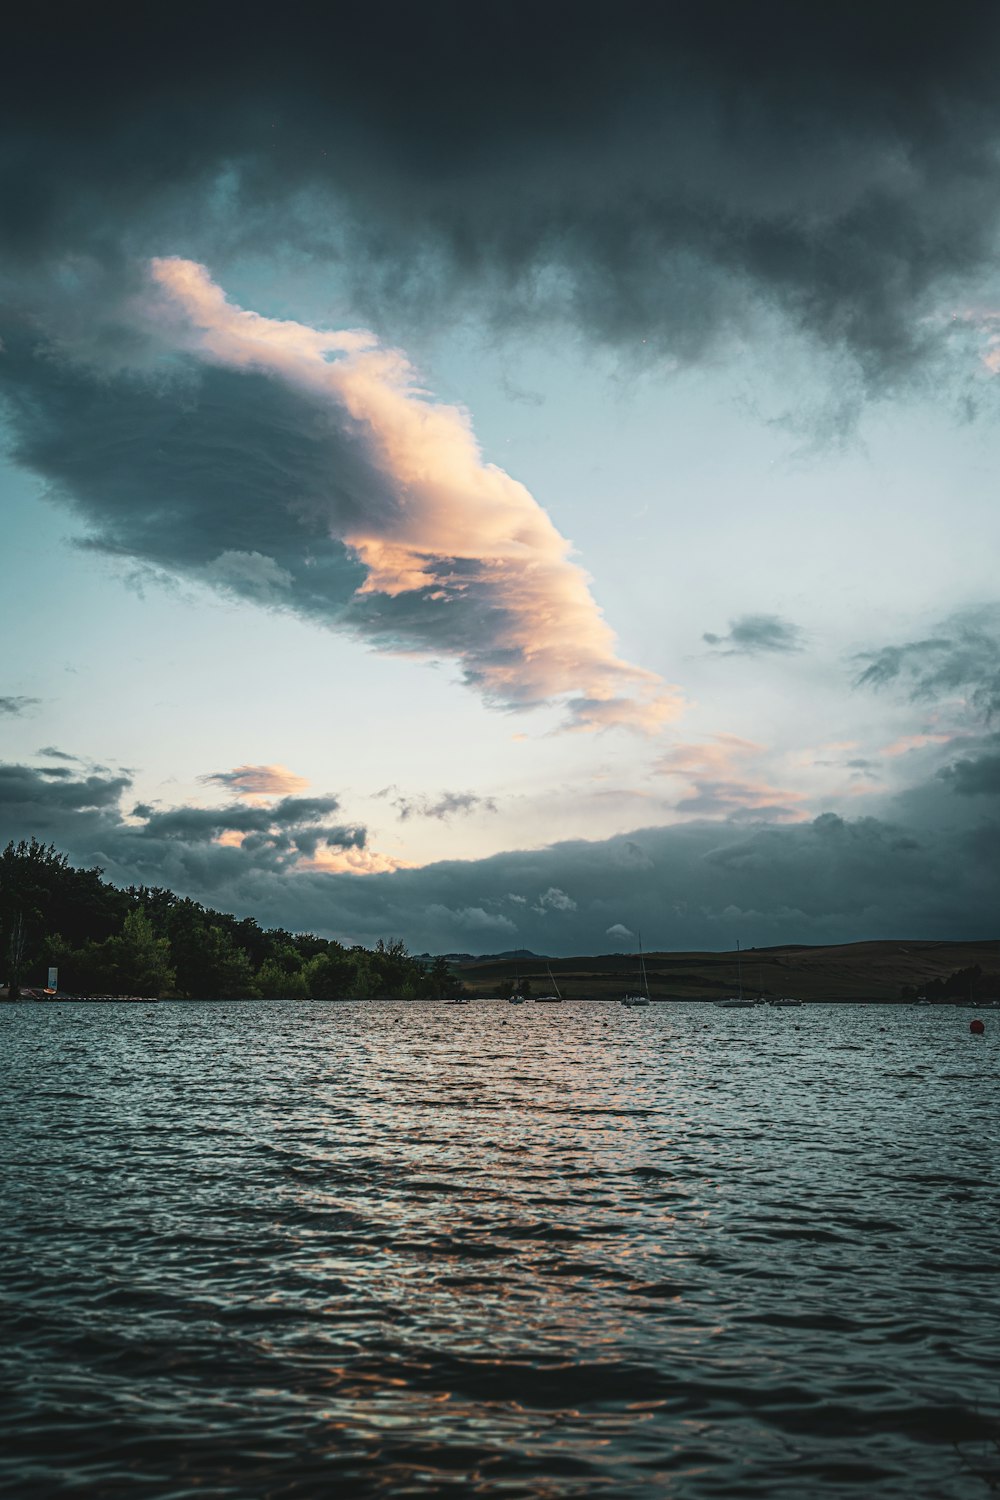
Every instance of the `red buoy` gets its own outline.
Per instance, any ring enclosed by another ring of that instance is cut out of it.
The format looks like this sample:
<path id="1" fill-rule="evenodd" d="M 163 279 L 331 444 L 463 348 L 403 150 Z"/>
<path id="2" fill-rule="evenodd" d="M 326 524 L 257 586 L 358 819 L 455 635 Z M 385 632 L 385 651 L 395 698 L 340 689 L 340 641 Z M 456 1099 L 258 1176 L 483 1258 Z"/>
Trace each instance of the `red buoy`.
<path id="1" fill-rule="evenodd" d="M 985 1032 L 985 1025 L 983 1021 L 977 1018 L 971 1021 L 969 1031 L 974 1034 L 980 1035 Z"/>

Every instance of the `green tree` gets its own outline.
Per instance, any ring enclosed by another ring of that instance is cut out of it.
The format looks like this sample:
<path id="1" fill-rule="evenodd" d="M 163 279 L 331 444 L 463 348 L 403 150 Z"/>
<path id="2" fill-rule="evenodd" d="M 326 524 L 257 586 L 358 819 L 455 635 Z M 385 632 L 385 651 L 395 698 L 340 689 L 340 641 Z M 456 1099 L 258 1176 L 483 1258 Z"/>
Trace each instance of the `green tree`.
<path id="1" fill-rule="evenodd" d="M 47 910 L 51 905 L 51 888 L 69 868 L 66 857 L 32 837 L 30 841 L 9 842 L 0 854 L 0 958 L 6 971 L 9 999 L 18 999 L 25 969 L 36 959 L 36 946 L 42 935 Z"/>
<path id="2" fill-rule="evenodd" d="M 446 959 L 439 955 L 434 961 L 431 969 L 426 977 L 426 987 L 432 998 L 440 1000 L 455 995 L 462 987 L 461 982 L 451 970 Z"/>
<path id="3" fill-rule="evenodd" d="M 357 993 L 358 979 L 358 966 L 355 958 L 338 944 L 331 943 L 325 952 L 318 954 L 307 962 L 305 970 L 310 996 L 320 1000 L 337 1000 L 350 998 Z"/>
<path id="4" fill-rule="evenodd" d="M 370 951 L 358 945 L 349 950 L 354 969 L 353 998 L 364 999 L 383 992 L 380 987 L 380 974 L 375 963 L 375 955 Z"/>
<path id="5" fill-rule="evenodd" d="M 8 914 L 4 926 L 4 934 L 6 950 L 3 956 L 6 961 L 8 976 L 7 982 L 8 998 L 12 1001 L 19 999 L 24 962 L 25 948 L 25 926 L 23 910 L 13 907 Z"/>
<path id="6" fill-rule="evenodd" d="M 100 941 L 119 932 L 125 915 L 134 904 L 126 894 L 103 881 L 101 869 L 74 870 L 64 855 L 33 837 L 29 841 L 9 842 L 0 854 L 0 955 L 7 959 L 12 937 L 19 931 L 22 963 L 27 969 L 41 964 L 46 935 L 58 931 L 74 948 L 88 941 Z"/>
<path id="7" fill-rule="evenodd" d="M 47 939 L 45 945 L 45 964 L 58 966 L 60 987 L 65 992 L 87 995 L 102 995 L 122 992 L 114 939 L 101 942 L 88 941 L 77 947 L 70 944 L 58 933 Z"/>
<path id="8" fill-rule="evenodd" d="M 399 939 L 386 942 L 380 938 L 370 958 L 376 985 L 375 993 L 396 998 L 411 998 L 419 992 L 424 970 L 417 961 L 410 957 L 403 941 Z"/>
<path id="9" fill-rule="evenodd" d="M 170 962 L 170 945 L 168 939 L 156 937 L 151 923 L 141 909 L 135 909 L 125 919 L 121 935 L 107 940 L 104 946 L 108 950 L 118 993 L 156 996 L 176 985 L 176 973 Z"/>
<path id="10" fill-rule="evenodd" d="M 286 965 L 273 958 L 267 958 L 257 972 L 255 986 L 259 994 L 268 999 L 306 999 L 310 996 L 307 978 L 301 969 L 290 973 Z"/>
<path id="11" fill-rule="evenodd" d="M 143 912 L 137 908 L 125 918 L 122 932 L 101 942 L 88 941 L 76 949 L 59 934 L 51 935 L 43 945 L 44 962 L 59 967 L 61 989 L 83 994 L 128 994 L 157 996 L 174 988 L 177 979 L 170 958 L 170 946 L 167 938 L 157 938 L 150 922 Z"/>
<path id="12" fill-rule="evenodd" d="M 222 925 L 209 919 L 216 914 L 207 912 L 197 903 L 184 899 L 171 914 L 170 942 L 172 959 L 177 971 L 177 986 L 181 993 L 191 998 L 218 999 L 253 998 L 258 994 L 252 965 L 247 954 L 238 947 Z"/>

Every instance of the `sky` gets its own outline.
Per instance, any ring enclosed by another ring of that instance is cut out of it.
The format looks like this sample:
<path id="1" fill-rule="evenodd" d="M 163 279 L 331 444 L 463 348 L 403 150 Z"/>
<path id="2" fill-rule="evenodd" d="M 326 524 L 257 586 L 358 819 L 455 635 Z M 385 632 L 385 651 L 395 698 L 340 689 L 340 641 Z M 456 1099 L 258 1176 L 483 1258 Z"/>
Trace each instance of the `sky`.
<path id="1" fill-rule="evenodd" d="M 714 3 L 474 7 L 436 0 L 425 8 L 377 3 L 358 14 L 298 5 L 240 17 L 219 5 L 21 14 L 10 27 L 0 108 L 0 476 L 6 625 L 0 637 L 0 840 L 36 836 L 120 884 L 163 885 L 217 908 L 353 943 L 400 937 L 415 951 L 575 953 L 808 942 L 992 937 L 1000 908 L 1000 512 L 995 499 L 1000 381 L 1000 16 L 991 4 L 940 7 Z"/>

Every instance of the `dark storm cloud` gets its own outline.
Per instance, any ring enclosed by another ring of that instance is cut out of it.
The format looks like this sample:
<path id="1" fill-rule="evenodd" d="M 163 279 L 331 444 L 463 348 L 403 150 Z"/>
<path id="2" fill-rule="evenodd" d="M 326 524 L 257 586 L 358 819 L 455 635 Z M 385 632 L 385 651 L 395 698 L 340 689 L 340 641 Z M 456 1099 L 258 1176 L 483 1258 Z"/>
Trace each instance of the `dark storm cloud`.
<path id="1" fill-rule="evenodd" d="M 731 946 L 737 937 L 759 945 L 788 941 L 843 941 L 897 934 L 946 937 L 982 935 L 995 927 L 1000 826 L 994 818 L 909 826 L 877 818 L 849 820 L 827 815 L 805 825 L 747 828 L 701 823 L 635 831 L 625 840 L 565 843 L 537 851 L 507 853 L 471 862 L 452 862 L 364 877 L 301 875 L 290 892 L 259 882 L 255 891 L 268 921 L 299 924 L 357 941 L 372 942 L 386 933 L 399 933 L 416 950 L 488 952 L 517 945 L 552 954 L 606 950 L 609 931 L 640 930 L 651 946 Z M 642 849 L 642 867 L 620 857 L 624 842 Z M 234 888 L 230 899 L 245 909 L 247 895 Z"/>
<path id="2" fill-rule="evenodd" d="M 25 696 L 8 696 L 0 698 L 0 716 L 18 717 L 27 713 L 33 708 L 39 705 L 41 699 Z"/>
<path id="3" fill-rule="evenodd" d="M 426 563 L 417 585 L 360 590 L 367 569 L 344 539 L 365 524 L 374 543 L 385 542 L 404 485 L 378 468 L 358 421 L 281 378 L 256 355 L 234 369 L 185 345 L 153 350 L 135 307 L 150 257 L 181 257 L 227 271 L 307 265 L 315 286 L 329 268 L 333 320 L 345 304 L 397 343 L 417 321 L 448 327 L 471 312 L 502 329 L 561 321 L 634 357 L 692 361 L 779 316 L 855 368 L 850 390 L 895 389 L 944 338 L 942 315 L 974 304 L 979 276 L 993 268 L 1000 199 L 992 190 L 1000 122 L 997 70 L 1000 11 L 973 0 L 954 23 L 908 4 L 697 3 L 484 7 L 441 1 L 235 14 L 225 6 L 22 8 L 5 24 L 0 114 L 0 381 L 14 457 L 83 522 L 85 546 L 356 634 L 382 649 L 458 658 L 465 682 L 502 707 L 561 700 L 576 725 L 657 727 L 672 705 L 629 698 L 657 688 L 602 647 L 556 680 L 566 641 L 542 658 L 537 620 L 568 621 L 552 597 L 513 607 L 534 566 L 496 580 L 483 553 L 418 535 L 411 550 Z M 735 633 L 711 643 L 735 651 L 795 650 L 794 626 Z M 528 666 L 546 661 L 545 680 L 527 681 Z M 268 296 L 288 297 L 277 274 Z"/>
<path id="4" fill-rule="evenodd" d="M 751 655 L 795 652 L 803 649 L 802 631 L 798 626 L 775 615 L 763 614 L 749 614 L 730 621 L 728 634 L 721 636 L 707 631 L 701 638 L 713 648 L 719 648 L 722 655 Z"/>
<path id="5" fill-rule="evenodd" d="M 966 695 L 973 708 L 988 721 L 1000 712 L 1000 606 L 994 605 L 964 612 L 943 623 L 937 635 L 863 654 L 858 660 L 867 664 L 857 679 L 857 685 L 868 687 L 904 686 L 914 701 L 936 701 L 959 694 Z"/>
<path id="6" fill-rule="evenodd" d="M 40 474 L 91 530 L 85 546 L 184 575 L 260 604 L 287 608 L 327 623 L 333 623 L 366 573 L 331 537 L 323 518 L 332 509 L 351 513 L 385 488 L 361 456 L 350 435 L 299 395 L 259 375 L 179 364 L 155 377 L 130 370 L 103 371 L 38 352 L 35 340 L 22 326 L 0 357 L 0 393 L 6 399 L 13 459 Z"/>
<path id="7" fill-rule="evenodd" d="M 118 884 L 153 883 L 265 923 L 370 943 L 386 935 L 401 935 L 414 950 L 490 952 L 520 946 L 551 953 L 594 953 L 640 929 L 648 947 L 730 947 L 733 943 L 832 942 L 881 937 L 977 937 L 994 930 L 1000 887 L 1000 779 L 995 776 L 995 748 L 985 744 L 978 772 L 933 777 L 881 806 L 881 815 L 850 820 L 831 813 L 791 826 L 700 821 L 647 829 L 599 842 L 571 841 L 547 848 L 358 877 L 300 867 L 302 857 L 344 838 L 344 830 L 307 822 L 328 799 L 298 799 L 302 821 L 275 822 L 243 834 L 241 847 L 207 840 L 199 809 L 176 809 L 172 818 L 143 807 L 128 821 L 118 799 L 128 786 L 53 783 L 27 767 L 5 766 L 0 777 L 0 841 L 36 834 L 67 852 L 77 863 L 101 865 Z M 238 804 L 219 818 L 230 828 L 247 813 L 267 812 Z"/>
<path id="8" fill-rule="evenodd" d="M 29 268 L 71 252 L 103 257 L 180 251 L 198 258 L 289 243 L 315 256 L 346 256 L 361 307 L 437 313 L 465 295 L 488 305 L 499 322 L 550 315 L 571 319 L 595 338 L 694 359 L 720 334 L 745 327 L 755 304 L 776 308 L 828 345 L 851 351 L 870 380 L 901 374 L 936 335 L 920 318 L 942 289 L 991 265 L 999 205 L 993 189 L 1000 103 L 996 86 L 1000 13 L 988 0 L 969 0 L 954 14 L 897 0 L 815 7 L 788 0 L 552 5 L 471 6 L 462 1 L 240 12 L 221 6 L 21 8 L 6 22 L 1 181 L 5 259 Z"/>
<path id="9" fill-rule="evenodd" d="M 231 908 L 245 905 L 248 911 L 275 899 L 289 873 L 322 850 L 364 850 L 367 835 L 363 826 L 338 824 L 329 818 L 339 807 L 336 797 L 286 798 L 269 808 L 249 808 L 242 803 L 216 810 L 182 807 L 159 811 L 140 803 L 126 813 L 121 803 L 131 784 L 128 776 L 101 778 L 93 776 L 51 778 L 51 772 L 22 765 L 0 764 L 0 843 L 34 835 L 66 852 L 76 864 L 102 867 L 110 880 L 122 885 L 137 883 L 165 886 L 211 904 L 216 895 Z M 230 833 L 240 835 L 241 842 L 217 842 Z"/>
<path id="10" fill-rule="evenodd" d="M 75 780 L 64 779 L 60 772 L 49 769 L 37 769 L 21 765 L 0 764 L 0 807 L 6 809 L 31 806 L 37 801 L 50 808 L 64 811 L 97 809 L 117 806 L 123 793 L 130 784 L 128 776 L 85 776 Z"/>
<path id="11" fill-rule="evenodd" d="M 239 803 L 219 808 L 178 807 L 159 812 L 144 806 L 133 811 L 145 819 L 144 836 L 156 839 L 179 839 L 185 841 L 210 841 L 227 831 L 247 834 L 268 832 L 274 828 L 298 827 L 320 823 L 340 807 L 336 797 L 310 798 L 284 798 L 272 805 L 255 807 Z M 355 844 L 364 841 L 357 830 L 330 830 L 329 843 Z"/>
<path id="12" fill-rule="evenodd" d="M 956 793 L 965 796 L 983 796 L 1000 797 L 1000 751 L 993 750 L 976 757 L 959 759 L 937 773 Z"/>

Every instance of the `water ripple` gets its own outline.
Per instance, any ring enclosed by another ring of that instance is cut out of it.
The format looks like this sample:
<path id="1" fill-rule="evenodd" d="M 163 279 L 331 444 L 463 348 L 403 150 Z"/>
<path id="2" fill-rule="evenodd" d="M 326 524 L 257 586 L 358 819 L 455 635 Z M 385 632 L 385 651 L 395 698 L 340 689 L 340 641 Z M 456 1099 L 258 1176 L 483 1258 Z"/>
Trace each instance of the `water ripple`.
<path id="1" fill-rule="evenodd" d="M 0 1022 L 3 1232 L 0 1236 L 0 1494 L 110 1497 L 500 1496 L 731 1497 L 986 1497 L 1000 1486 L 1000 1231 L 996 1035 L 971 1039 L 961 1012 L 817 1007 L 791 1015 L 660 1006 L 636 1015 L 600 1004 L 518 1010 L 485 1002 L 456 1010 L 434 1005 L 83 1005 L 5 1007 Z"/>

